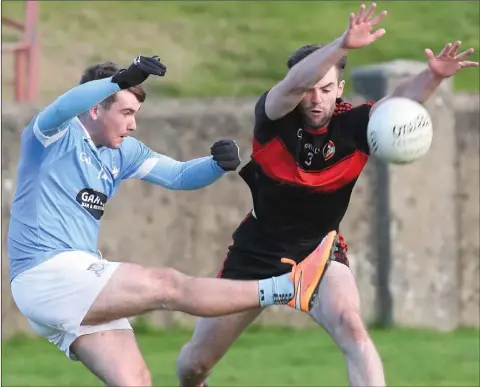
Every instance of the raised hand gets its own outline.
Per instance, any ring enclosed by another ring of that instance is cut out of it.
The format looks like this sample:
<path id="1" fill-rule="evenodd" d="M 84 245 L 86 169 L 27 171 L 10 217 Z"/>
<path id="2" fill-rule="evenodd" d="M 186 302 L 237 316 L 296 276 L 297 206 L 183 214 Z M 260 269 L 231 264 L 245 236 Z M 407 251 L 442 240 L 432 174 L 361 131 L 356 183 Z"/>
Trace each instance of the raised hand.
<path id="1" fill-rule="evenodd" d="M 140 55 L 136 57 L 132 64 L 126 70 L 122 70 L 117 74 L 112 77 L 112 82 L 117 83 L 120 87 L 122 89 L 133 87 L 142 83 L 151 75 L 161 76 L 162 77 L 166 75 L 167 68 L 160 60 L 159 56 L 148 57 Z"/>
<path id="2" fill-rule="evenodd" d="M 445 46 L 438 56 L 435 56 L 431 49 L 425 49 L 425 53 L 428 59 L 428 64 L 431 71 L 439 77 L 444 78 L 450 77 L 454 75 L 463 68 L 472 67 L 479 67 L 479 62 L 465 60 L 475 51 L 471 48 L 459 54 L 458 53 L 461 43 L 460 41 L 456 41 L 453 45 L 450 43 L 446 44 Z"/>
<path id="3" fill-rule="evenodd" d="M 372 43 L 383 36 L 386 31 L 382 28 L 372 32 L 373 30 L 387 14 L 387 12 L 383 11 L 374 18 L 373 15 L 376 7 L 376 3 L 372 3 L 369 9 L 365 13 L 366 6 L 362 3 L 357 16 L 353 13 L 350 14 L 349 26 L 342 36 L 342 47 L 346 49 L 354 49 L 366 46 Z"/>

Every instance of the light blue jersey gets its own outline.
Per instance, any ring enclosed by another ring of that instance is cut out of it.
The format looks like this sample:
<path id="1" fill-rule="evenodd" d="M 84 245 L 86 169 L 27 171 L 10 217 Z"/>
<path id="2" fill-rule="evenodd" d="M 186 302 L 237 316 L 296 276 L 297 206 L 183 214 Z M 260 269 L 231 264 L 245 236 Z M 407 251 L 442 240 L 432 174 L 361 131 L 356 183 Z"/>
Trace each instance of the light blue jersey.
<path id="1" fill-rule="evenodd" d="M 35 266 L 64 251 L 79 250 L 96 253 L 100 223 L 107 202 L 116 192 L 121 180 L 135 178 L 162 186 L 168 189 L 183 190 L 197 189 L 209 185 L 226 173 L 210 156 L 184 162 L 180 162 L 154 152 L 143 143 L 131 137 L 126 138 L 119 149 L 97 148 L 77 116 L 118 91 L 119 87 L 108 78 L 81 84 L 60 97 L 34 118 L 21 134 L 21 146 L 17 177 L 17 186 L 11 210 L 7 244 L 11 280 L 18 274 Z"/>

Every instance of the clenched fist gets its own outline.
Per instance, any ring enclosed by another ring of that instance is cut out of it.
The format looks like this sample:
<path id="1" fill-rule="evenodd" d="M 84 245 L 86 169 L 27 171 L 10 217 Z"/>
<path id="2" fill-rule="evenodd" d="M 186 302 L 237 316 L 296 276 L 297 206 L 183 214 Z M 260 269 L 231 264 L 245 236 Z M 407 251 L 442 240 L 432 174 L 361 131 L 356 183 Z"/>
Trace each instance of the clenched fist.
<path id="1" fill-rule="evenodd" d="M 143 83 L 150 75 L 162 76 L 161 77 L 165 76 L 167 68 L 164 64 L 160 62 L 159 56 L 147 57 L 139 55 L 135 59 L 128 69 L 124 69 L 112 77 L 112 82 L 117 83 L 121 89 L 127 89 Z"/>
<path id="2" fill-rule="evenodd" d="M 219 140 L 212 145 L 211 149 L 211 153 L 213 158 L 222 169 L 226 171 L 235 171 L 240 164 L 239 149 L 237 145 L 234 140 Z"/>

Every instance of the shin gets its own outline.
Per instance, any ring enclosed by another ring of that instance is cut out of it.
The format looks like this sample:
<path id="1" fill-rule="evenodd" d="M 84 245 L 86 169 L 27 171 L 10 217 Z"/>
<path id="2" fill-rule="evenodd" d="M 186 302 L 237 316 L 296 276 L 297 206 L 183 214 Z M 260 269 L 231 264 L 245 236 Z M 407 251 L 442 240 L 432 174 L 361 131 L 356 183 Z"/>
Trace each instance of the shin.
<path id="1" fill-rule="evenodd" d="M 348 267 L 338 262 L 332 262 L 320 286 L 319 303 L 311 312 L 312 318 L 324 327 L 344 354 L 346 361 L 350 386 L 385 386 L 383 367 L 379 355 L 362 321 L 360 314 L 360 304 L 358 292 L 353 275 Z"/>
<path id="2" fill-rule="evenodd" d="M 262 309 L 256 309 L 251 311 L 234 314 L 228 316 L 213 318 L 202 318 L 198 319 L 192 339 L 183 347 L 177 359 L 176 371 L 180 386 L 200 386 L 205 379 L 210 373 L 212 369 L 225 354 L 234 342 L 249 324 L 253 322 L 257 316 L 261 313 Z"/>

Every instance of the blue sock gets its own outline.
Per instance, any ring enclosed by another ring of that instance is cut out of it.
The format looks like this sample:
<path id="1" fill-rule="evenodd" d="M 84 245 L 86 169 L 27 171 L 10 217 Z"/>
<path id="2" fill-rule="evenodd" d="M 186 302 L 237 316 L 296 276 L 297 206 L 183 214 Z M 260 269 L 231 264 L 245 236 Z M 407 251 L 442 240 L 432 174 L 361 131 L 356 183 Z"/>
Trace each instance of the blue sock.
<path id="1" fill-rule="evenodd" d="M 261 307 L 272 305 L 286 304 L 293 298 L 294 294 L 294 287 L 293 283 L 290 278 L 290 273 L 289 273 L 276 277 L 265 279 L 259 281 L 259 299 Z"/>

